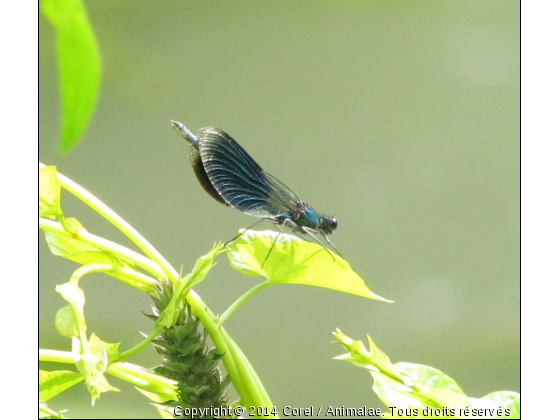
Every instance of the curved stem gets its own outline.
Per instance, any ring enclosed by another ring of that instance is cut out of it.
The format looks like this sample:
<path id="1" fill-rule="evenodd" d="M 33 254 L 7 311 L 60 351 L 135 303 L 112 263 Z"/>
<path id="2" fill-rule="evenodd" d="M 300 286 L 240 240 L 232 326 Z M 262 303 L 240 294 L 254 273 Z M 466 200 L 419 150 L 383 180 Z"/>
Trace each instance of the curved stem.
<path id="1" fill-rule="evenodd" d="M 116 274 L 124 271 L 137 273 L 131 270 L 106 264 L 100 263 L 98 264 L 90 264 L 81 267 L 74 272 L 70 278 L 69 282 L 77 287 L 80 279 L 87 274 L 95 272 L 104 272 L 108 273 L 112 272 Z M 164 325 L 160 325 L 155 328 L 147 337 L 134 347 L 120 354 L 120 360 L 123 360 L 142 349 L 151 343 L 154 338 L 164 329 Z M 154 290 L 153 283 L 155 280 L 148 283 L 152 290 Z"/>
<path id="2" fill-rule="evenodd" d="M 187 301 L 194 310 L 194 314 L 200 319 L 219 352 L 223 355 L 222 360 L 241 400 L 241 404 L 248 406 L 274 407 L 260 379 L 243 353 L 226 331 L 223 326 L 218 326 L 216 317 L 204 303 L 198 295 L 191 289 L 187 297 Z"/>
<path id="3" fill-rule="evenodd" d="M 177 278 L 178 274 L 167 260 L 137 231 L 127 222 L 123 219 L 115 212 L 100 200 L 88 191 L 70 179 L 66 177 L 57 171 L 57 178 L 61 186 L 81 200 L 120 230 L 123 233 L 147 255 L 151 260 L 156 261 L 169 279 Z M 47 166 L 39 162 L 39 168 L 43 168 Z"/>
<path id="4" fill-rule="evenodd" d="M 129 268 L 115 266 L 103 263 L 99 263 L 95 264 L 88 264 L 77 269 L 70 278 L 69 282 L 73 283 L 77 286 L 80 279 L 86 274 L 96 272 L 103 272 L 113 276 L 122 281 L 142 291 L 150 293 L 154 292 L 155 288 L 154 287 L 156 280 Z"/>
<path id="5" fill-rule="evenodd" d="M 273 407 L 273 404 L 268 395 L 264 386 L 248 360 L 244 354 L 234 341 L 230 338 L 228 334 L 224 331 L 229 341 L 230 347 L 235 360 L 238 365 L 244 367 L 240 371 L 245 385 L 245 383 L 249 384 L 248 389 L 249 393 L 254 400 L 261 401 L 264 406 Z M 274 418 L 278 418 L 276 415 Z"/>
<path id="6" fill-rule="evenodd" d="M 96 247 L 104 249 L 118 256 L 120 256 L 136 264 L 147 271 L 160 278 L 165 276 L 165 272 L 153 261 L 123 246 L 92 234 L 84 230 L 78 230 L 74 235 L 70 234 L 64 229 L 60 223 L 47 219 L 39 218 L 39 228 L 55 232 L 58 234 L 80 240 Z"/>
<path id="7" fill-rule="evenodd" d="M 130 225 L 107 206 L 86 190 L 66 177 L 57 172 L 57 177 L 61 186 L 92 208 L 114 225 L 120 230 L 146 254 L 150 259 L 146 258 L 127 248 L 81 230 L 73 237 L 95 246 L 106 249 L 135 263 L 158 278 L 166 277 L 173 282 L 177 282 L 178 274 L 159 252 L 141 235 Z M 187 301 L 204 326 L 219 352 L 224 355 L 222 360 L 242 401 L 246 405 L 274 407 L 269 397 L 261 382 L 243 353 L 227 333 L 223 327 L 217 325 L 217 318 L 198 295 L 191 289 L 187 295 Z M 65 231 L 61 224 L 47 219 L 40 219 L 40 227 L 67 236 L 73 236 Z M 122 363 L 115 363 L 108 368 L 110 374 L 112 368 Z M 39 168 L 46 167 L 39 162 Z"/>
<path id="8" fill-rule="evenodd" d="M 244 404 L 248 405 L 273 407 L 270 398 L 252 367 L 242 352 L 223 328 L 217 325 L 218 318 L 207 306 L 201 298 L 191 289 L 187 295 L 187 301 L 204 326 L 219 352 L 224 355 L 222 360 L 235 387 Z M 86 231 L 80 230 L 74 237 L 92 245 L 105 249 L 134 263 L 156 276 L 159 277 L 164 275 L 159 266 L 152 261 L 127 248 L 92 234 Z M 40 218 L 39 223 L 41 228 L 54 231 L 62 235 L 72 236 L 62 228 L 60 224 L 51 220 Z M 172 281 L 177 279 L 172 277 Z"/>
<path id="9" fill-rule="evenodd" d="M 238 307 L 247 299 L 255 293 L 265 287 L 271 284 L 270 282 L 266 281 L 258 284 L 249 290 L 236 300 L 220 317 L 218 322 L 218 326 L 221 326 Z"/>
<path id="10" fill-rule="evenodd" d="M 156 336 L 166 327 L 162 324 L 163 325 L 156 326 L 148 336 L 138 344 L 132 348 L 120 354 L 120 360 L 126 359 L 128 357 L 142 349 L 151 343 Z"/>

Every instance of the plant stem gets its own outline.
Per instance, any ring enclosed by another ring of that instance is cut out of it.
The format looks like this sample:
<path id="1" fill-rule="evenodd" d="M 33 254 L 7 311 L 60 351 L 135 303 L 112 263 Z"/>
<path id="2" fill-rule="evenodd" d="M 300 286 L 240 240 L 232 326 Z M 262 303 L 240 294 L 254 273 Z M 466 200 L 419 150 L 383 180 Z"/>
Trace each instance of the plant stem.
<path id="1" fill-rule="evenodd" d="M 226 331 L 223 326 L 218 326 L 216 322 L 216 317 L 207 307 L 198 295 L 191 289 L 187 297 L 187 301 L 194 310 L 194 314 L 200 319 L 213 342 L 218 350 L 223 356 L 222 360 L 239 396 L 243 405 L 248 406 L 274 407 L 262 383 L 243 353 Z"/>
<path id="2" fill-rule="evenodd" d="M 258 284 L 249 290 L 236 300 L 220 317 L 217 326 L 221 326 L 238 307 L 247 299 L 252 295 L 263 288 L 271 284 L 270 282 L 266 281 Z"/>
<path id="3" fill-rule="evenodd" d="M 138 344 L 132 348 L 120 354 L 120 360 L 123 360 L 142 349 L 151 343 L 152 341 L 165 327 L 164 325 L 159 325 L 143 340 Z"/>
<path id="4" fill-rule="evenodd" d="M 117 362 L 110 365 L 107 370 L 107 373 L 124 380 L 151 390 L 155 392 L 174 392 L 176 381 L 151 373 L 139 366 L 130 363 L 122 362 Z M 76 364 L 71 352 L 60 351 L 47 349 L 39 349 L 39 361 L 64 363 L 71 364 Z"/>
<path id="5" fill-rule="evenodd" d="M 61 186 L 92 208 L 118 228 L 149 257 L 149 259 L 125 247 L 89 233 L 81 229 L 78 234 L 73 236 L 64 230 L 61 224 L 47 219 L 40 219 L 39 224 L 42 229 L 51 230 L 63 235 L 70 236 L 100 248 L 105 249 L 134 263 L 159 278 L 166 278 L 173 282 L 178 280 L 178 274 L 169 263 L 145 238 L 123 219 L 97 198 L 76 183 L 57 172 L 57 178 Z M 227 333 L 223 327 L 217 325 L 217 318 L 198 295 L 191 288 L 186 298 L 194 313 L 201 321 L 216 347 L 218 351 L 224 355 L 222 361 L 244 405 L 249 406 L 274 407 L 264 387 L 246 357 Z M 115 366 L 121 363 L 115 363 L 109 368 L 108 372 Z M 46 167 L 41 162 L 39 168 Z"/>
<path id="6" fill-rule="evenodd" d="M 115 266 L 108 264 L 99 263 L 95 264 L 89 264 L 81 267 L 74 272 L 68 282 L 77 284 L 80 279 L 86 274 L 96 272 L 103 272 L 113 276 L 118 279 L 142 291 L 150 293 L 154 292 L 155 288 L 153 287 L 157 280 L 156 280 L 134 270 L 124 267 Z"/>
<path id="7" fill-rule="evenodd" d="M 106 219 L 123 233 L 147 255 L 152 260 L 158 263 L 166 275 L 168 279 L 177 278 L 177 273 L 166 259 L 137 231 L 127 222 L 100 200 L 88 191 L 70 179 L 66 177 L 57 171 L 57 178 L 61 186 L 74 195 Z M 39 168 L 44 168 L 45 164 L 39 163 Z"/>
<path id="8" fill-rule="evenodd" d="M 99 248 L 107 250 L 114 254 L 132 262 L 159 278 L 165 277 L 165 272 L 153 261 L 123 246 L 103 238 L 97 236 L 90 233 L 85 230 L 80 230 L 73 235 L 67 232 L 60 223 L 44 218 L 39 218 L 39 228 L 55 232 L 59 234 L 79 240 Z"/>
<path id="9" fill-rule="evenodd" d="M 71 352 L 55 350 L 45 349 L 39 349 L 39 361 L 56 362 L 61 363 L 76 364 L 72 353 Z"/>

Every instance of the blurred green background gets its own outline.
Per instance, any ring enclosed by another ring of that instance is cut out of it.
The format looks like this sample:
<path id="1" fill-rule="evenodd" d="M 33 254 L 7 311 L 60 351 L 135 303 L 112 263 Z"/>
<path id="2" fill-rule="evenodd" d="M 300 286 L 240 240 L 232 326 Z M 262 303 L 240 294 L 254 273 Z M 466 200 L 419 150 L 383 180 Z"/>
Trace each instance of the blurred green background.
<path id="1" fill-rule="evenodd" d="M 367 372 L 331 358 L 343 352 L 330 333 L 337 327 L 355 339 L 365 340 L 368 333 L 393 362 L 405 361 L 432 366 L 454 378 L 469 396 L 478 397 L 497 390 L 520 391 L 520 142 L 520 6 L 518 1 L 152 1 L 97 1 L 85 2 L 103 59 L 102 89 L 95 114 L 79 145 L 65 157 L 58 154 L 59 104 L 54 31 L 49 21 L 40 16 L 40 158 L 44 164 L 56 164 L 61 172 L 91 191 L 139 230 L 178 270 L 183 263 L 186 270 L 217 241 L 226 241 L 257 220 L 216 203 L 199 185 L 189 165 L 187 144 L 170 128 L 169 119 L 181 121 L 194 131 L 203 126 L 217 126 L 232 135 L 266 171 L 280 179 L 317 210 L 337 218 L 340 226 L 331 239 L 374 292 L 397 302 L 389 304 L 323 289 L 294 285 L 273 285 L 254 296 L 226 322 L 227 330 L 245 352 L 277 406 L 384 407 L 371 391 L 372 379 Z M 83 279 L 89 330 L 126 350 L 141 340 L 138 330 L 149 332 L 151 324 L 140 312 L 149 312 L 150 298 L 100 273 Z M 52 409 L 68 408 L 70 417 L 158 417 L 145 398 L 125 382 L 109 377 L 122 393 L 105 393 L 93 409 L 83 383 L 49 402 Z M 78 265 L 50 254 L 40 233 L 40 347 L 70 350 L 70 341 L 59 336 L 54 327 L 55 311 L 66 304 L 53 288 L 66 281 Z M 223 255 L 209 277 L 195 289 L 215 312 L 220 312 L 257 281 L 234 272 Z M 67 216 L 76 216 L 92 232 L 129 246 L 125 237 L 67 193 L 61 202 Z M 150 347 L 129 361 L 149 367 L 160 362 Z"/>

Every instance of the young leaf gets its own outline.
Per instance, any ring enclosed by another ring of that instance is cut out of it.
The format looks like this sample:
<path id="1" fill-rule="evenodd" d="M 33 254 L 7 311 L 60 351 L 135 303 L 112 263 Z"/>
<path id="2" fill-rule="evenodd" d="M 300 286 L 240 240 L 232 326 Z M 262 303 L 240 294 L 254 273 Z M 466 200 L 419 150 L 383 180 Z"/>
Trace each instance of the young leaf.
<path id="1" fill-rule="evenodd" d="M 454 381 L 436 369 L 420 365 L 405 363 L 392 364 L 386 354 L 381 351 L 368 336 L 370 349 L 367 353 L 362 342 L 352 340 L 338 330 L 334 334 L 338 341 L 351 353 L 337 357 L 337 359 L 347 360 L 357 365 L 368 369 L 374 378 L 374 390 L 382 401 L 389 407 L 393 406 L 401 408 L 420 408 L 429 407 L 436 408 L 461 406 L 465 407 L 469 405 L 468 399 Z"/>
<path id="2" fill-rule="evenodd" d="M 78 325 L 74 315 L 72 305 L 67 305 L 57 311 L 55 318 L 55 326 L 57 330 L 62 336 L 69 337 L 75 337 L 79 335 Z"/>
<path id="3" fill-rule="evenodd" d="M 62 211 L 60 205 L 60 194 L 61 188 L 56 175 L 57 170 L 55 166 L 47 166 L 47 167 L 39 169 L 39 217 L 58 217 L 62 215 Z"/>
<path id="4" fill-rule="evenodd" d="M 186 285 L 189 289 L 203 280 L 206 276 L 210 269 L 214 266 L 213 261 L 218 255 L 224 251 L 224 248 L 222 244 L 219 243 L 214 245 L 212 249 L 208 253 L 201 257 L 197 259 L 192 271 L 192 276 Z"/>
<path id="5" fill-rule="evenodd" d="M 42 370 L 39 370 L 39 394 L 40 398 L 46 401 L 74 385 L 78 383 L 84 379 L 83 375 L 74 372 L 66 371 L 54 371 L 50 372 Z"/>
<path id="6" fill-rule="evenodd" d="M 396 399 L 400 400 L 400 406 L 417 407 L 442 408 L 464 408 L 470 405 L 468 398 L 454 380 L 440 371 L 432 367 L 409 363 L 405 363 L 401 362 L 394 365 L 396 369 L 403 377 L 407 376 L 412 379 L 413 385 L 419 389 L 406 392 L 399 391 L 399 396 L 395 395 Z M 375 380 L 374 389 L 383 401 L 381 394 L 390 395 L 390 388 L 397 389 L 383 377 L 378 377 L 374 375 Z M 390 401 L 394 404 L 395 400 Z"/>
<path id="7" fill-rule="evenodd" d="M 70 150 L 77 142 L 81 134 L 84 130 L 90 118 L 97 99 L 101 71 L 100 66 L 100 59 L 96 41 L 88 20 L 84 6 L 80 0 L 41 0 L 40 4 L 44 13 L 55 26 L 57 33 L 57 46 L 59 63 L 62 110 L 62 126 L 60 144 L 60 151 L 65 152 Z"/>
<path id="8" fill-rule="evenodd" d="M 164 325 L 167 329 L 174 325 L 179 315 L 180 311 L 184 310 L 183 300 L 190 288 L 203 280 L 213 265 L 213 261 L 223 250 L 222 244 L 217 244 L 205 255 L 201 257 L 197 260 L 191 273 L 181 278 L 173 284 L 173 295 L 169 303 L 162 312 L 158 321 L 158 325 Z"/>
<path id="9" fill-rule="evenodd" d="M 120 358 L 120 354 L 119 350 L 120 342 L 113 343 L 103 342 L 102 342 L 107 352 L 108 362 L 110 364 L 115 362 L 119 360 Z"/>
<path id="10" fill-rule="evenodd" d="M 63 410 L 59 412 L 56 411 L 50 408 L 43 399 L 39 398 L 39 409 L 38 418 L 41 419 L 65 419 L 64 415 L 61 413 L 68 410 Z"/>
<path id="11" fill-rule="evenodd" d="M 162 418 L 167 419 L 175 419 L 176 417 L 170 412 L 169 407 L 157 404 L 177 399 L 176 395 L 172 393 L 154 393 L 143 389 L 138 387 L 135 387 L 138 391 L 144 395 L 153 402 L 157 403 L 153 404 L 156 408 Z"/>
<path id="12" fill-rule="evenodd" d="M 247 230 L 234 241 L 229 243 L 226 248 L 229 260 L 233 268 L 245 274 L 253 276 L 260 275 L 266 277 L 270 283 L 282 283 L 303 284 L 328 288 L 374 299 L 391 302 L 371 292 L 360 277 L 355 273 L 347 262 L 339 256 L 329 252 L 322 246 L 311 242 L 303 241 L 291 235 L 280 234 L 274 244 L 278 232 L 264 231 L 260 232 Z"/>
<path id="13" fill-rule="evenodd" d="M 130 268 L 134 268 L 134 265 L 104 250 L 102 250 L 80 240 L 65 235 L 61 235 L 52 231 L 45 230 L 44 233 L 50 251 L 55 255 L 67 258 L 83 265 L 99 263 L 103 263 L 115 266 Z M 80 230 L 85 230 L 79 221 L 74 218 L 66 218 L 66 223 L 71 227 Z"/>
<path id="14" fill-rule="evenodd" d="M 92 405 L 99 398 L 102 392 L 113 391 L 119 391 L 119 389 L 111 386 L 105 377 L 104 373 L 109 365 L 109 357 L 105 343 L 92 333 L 88 343 L 82 346 L 80 354 L 80 359 L 76 366 L 85 377 L 88 390 L 92 398 Z"/>
<path id="15" fill-rule="evenodd" d="M 517 393 L 509 391 L 497 391 L 489 394 L 480 399 L 474 398 L 469 398 L 472 404 L 473 410 L 476 409 L 479 415 L 492 417 L 493 418 L 520 418 L 520 395 Z M 481 413 L 480 410 L 484 410 Z"/>
<path id="16" fill-rule="evenodd" d="M 172 286 L 173 293 L 169 302 L 158 318 L 157 324 L 158 326 L 162 325 L 166 328 L 169 328 L 174 325 L 181 311 L 184 310 L 184 304 L 183 300 L 189 290 L 187 284 L 192 277 L 192 272 L 176 281 Z"/>
<path id="17" fill-rule="evenodd" d="M 86 339 L 86 330 L 87 328 L 83 310 L 85 303 L 85 293 L 75 284 L 70 282 L 56 287 L 56 291 L 60 293 L 64 299 L 70 302 L 76 327 L 78 331 L 77 336 L 72 337 L 72 353 L 78 369 L 85 378 L 86 384 L 92 398 L 92 405 L 99 398 L 102 392 L 113 391 L 119 391 L 118 389 L 110 385 L 104 375 L 108 367 L 110 362 L 119 358 L 118 347 L 119 343 L 105 343 L 92 333 L 89 340 Z M 71 328 L 66 326 L 65 329 L 69 330 Z"/>
<path id="18" fill-rule="evenodd" d="M 91 334 L 89 341 L 86 338 L 86 321 L 84 317 L 84 307 L 86 300 L 84 292 L 79 287 L 72 283 L 65 283 L 56 287 L 56 291 L 62 295 L 62 297 L 68 301 L 72 307 L 76 326 L 79 335 L 72 338 L 72 353 L 78 369 L 85 378 L 87 387 L 92 399 L 92 405 L 100 397 L 102 392 L 113 391 L 119 391 L 118 389 L 110 385 L 104 375 L 109 365 L 109 349 L 113 358 L 118 357 L 118 344 L 107 344 L 100 340 L 95 334 Z"/>
<path id="19" fill-rule="evenodd" d="M 481 399 L 468 398 L 454 380 L 435 368 L 411 363 L 398 363 L 393 365 L 388 358 L 373 342 L 368 336 L 370 350 L 366 352 L 365 347 L 361 341 L 355 341 L 337 330 L 334 334 L 337 339 L 350 353 L 334 358 L 349 361 L 370 371 L 374 379 L 373 389 L 381 400 L 392 410 L 396 408 L 402 409 L 406 408 L 415 409 L 416 414 L 395 417 L 395 412 L 391 418 L 456 418 L 471 417 L 465 410 L 469 406 L 472 414 L 474 409 L 482 409 L 478 415 L 484 418 L 500 418 L 499 408 L 504 415 L 508 409 L 514 416 L 505 418 L 514 418 L 519 411 L 519 394 L 505 391 L 490 394 Z"/>
<path id="20" fill-rule="evenodd" d="M 64 283 L 64 284 L 56 286 L 56 291 L 61 294 L 64 299 L 70 303 L 70 307 L 73 309 L 74 327 L 68 325 L 69 323 L 68 319 L 69 317 L 68 310 L 64 310 L 60 320 L 65 322 L 65 325 L 61 325 L 63 332 L 71 332 L 75 327 L 80 331 L 86 331 L 86 323 L 83 314 L 83 308 L 85 304 L 85 295 L 82 289 L 71 283 Z M 61 319 L 63 315 L 65 319 Z"/>

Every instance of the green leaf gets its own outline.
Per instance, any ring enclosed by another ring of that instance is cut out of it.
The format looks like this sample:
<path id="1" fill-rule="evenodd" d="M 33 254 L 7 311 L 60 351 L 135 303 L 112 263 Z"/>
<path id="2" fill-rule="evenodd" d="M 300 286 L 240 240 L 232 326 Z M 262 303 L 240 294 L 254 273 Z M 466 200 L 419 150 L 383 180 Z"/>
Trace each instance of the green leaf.
<path id="1" fill-rule="evenodd" d="M 157 403 L 153 404 L 156 408 L 162 418 L 167 419 L 172 419 L 176 418 L 168 409 L 169 407 L 157 404 L 165 402 L 172 400 L 176 400 L 177 396 L 172 393 L 157 393 L 151 392 L 135 386 L 135 388 L 153 402 Z"/>
<path id="2" fill-rule="evenodd" d="M 110 343 L 102 341 L 103 344 L 107 352 L 108 362 L 109 364 L 117 362 L 120 358 L 120 352 L 119 350 L 120 342 L 112 343 Z"/>
<path id="3" fill-rule="evenodd" d="M 212 249 L 206 254 L 197 259 L 192 271 L 192 275 L 187 284 L 188 289 L 199 283 L 204 279 L 211 268 L 215 265 L 213 261 L 218 255 L 224 251 L 224 248 L 222 244 L 219 243 L 214 245 Z"/>
<path id="4" fill-rule="evenodd" d="M 92 405 L 100 397 L 101 393 L 109 391 L 119 391 L 119 389 L 111 386 L 105 377 L 104 373 L 109 365 L 109 357 L 105 343 L 92 333 L 88 343 L 82 346 L 80 353 L 80 359 L 77 364 L 78 369 L 85 377 L 88 390 L 92 398 Z M 76 348 L 72 351 L 76 354 Z"/>
<path id="5" fill-rule="evenodd" d="M 95 247 L 78 239 L 51 231 L 45 230 L 44 233 L 50 251 L 55 255 L 63 257 L 84 265 L 98 263 L 103 263 L 116 266 L 130 268 L 134 268 L 134 265 L 104 250 Z M 66 218 L 65 221 L 71 227 L 80 230 L 85 230 L 79 221 L 74 218 Z"/>
<path id="6" fill-rule="evenodd" d="M 520 394 L 510 391 L 497 391 L 489 394 L 480 399 L 474 398 L 468 398 L 471 402 L 473 409 L 476 409 L 478 414 L 487 418 L 501 418 L 505 419 L 512 418 L 520 418 Z"/>
<path id="7" fill-rule="evenodd" d="M 40 398 L 46 401 L 74 385 L 78 383 L 84 379 L 83 375 L 75 372 L 67 371 L 54 371 L 50 372 L 42 370 L 39 370 L 39 394 Z"/>
<path id="8" fill-rule="evenodd" d="M 46 403 L 43 399 L 39 398 L 39 411 L 38 418 L 41 419 L 63 419 L 67 418 L 63 416 L 62 412 L 58 412 L 48 407 Z M 68 410 L 64 410 L 62 411 L 66 411 Z"/>
<path id="9" fill-rule="evenodd" d="M 335 359 L 348 361 L 359 367 L 365 368 L 373 372 L 379 372 L 391 379 L 406 386 L 412 385 L 412 381 L 407 377 L 401 377 L 400 373 L 393 365 L 387 355 L 376 346 L 368 335 L 368 340 L 371 350 L 367 350 L 362 342 L 358 340 L 354 340 L 347 336 L 337 329 L 337 331 L 333 333 L 337 339 L 350 353 L 335 357 Z"/>
<path id="10" fill-rule="evenodd" d="M 204 279 L 213 265 L 213 261 L 223 250 L 222 244 L 216 244 L 208 253 L 197 260 L 191 273 L 181 278 L 173 284 L 173 295 L 168 305 L 162 312 L 158 320 L 158 325 L 164 325 L 167 329 L 174 325 L 181 311 L 185 309 L 182 303 L 190 288 Z"/>
<path id="11" fill-rule="evenodd" d="M 56 175 L 57 170 L 55 166 L 47 166 L 47 167 L 39 169 L 39 217 L 59 217 L 63 214 L 60 205 L 60 196 L 61 188 Z"/>
<path id="12" fill-rule="evenodd" d="M 152 392 L 136 386 L 134 387 L 141 393 L 154 402 L 165 402 L 171 400 L 176 400 L 177 396 L 175 393 L 169 393 L 165 392 L 157 393 Z"/>
<path id="13" fill-rule="evenodd" d="M 57 330 L 62 336 L 69 337 L 73 337 L 78 336 L 79 332 L 77 322 L 75 318 L 73 309 L 71 304 L 58 310 L 55 317 L 55 326 Z"/>
<path id="14" fill-rule="evenodd" d="M 350 352 L 334 359 L 346 360 L 370 371 L 374 379 L 373 389 L 381 400 L 392 410 L 397 408 L 412 410 L 399 416 L 396 410 L 388 413 L 388 418 L 470 418 L 469 412 L 464 411 L 468 406 L 472 415 L 476 409 L 478 418 L 518 418 L 519 412 L 519 394 L 503 391 L 490 394 L 480 399 L 468 398 L 454 380 L 440 371 L 432 367 L 409 363 L 398 363 L 393 365 L 388 358 L 373 342 L 368 336 L 370 350 L 366 352 L 365 347 L 361 341 L 355 341 L 338 330 L 334 334 L 337 340 Z M 499 417 L 507 414 L 507 409 L 512 417 Z"/>
<path id="15" fill-rule="evenodd" d="M 60 150 L 65 153 L 74 147 L 85 128 L 92 114 L 98 95 L 101 71 L 99 54 L 97 44 L 84 7 L 80 0 L 41 0 L 40 2 L 43 12 L 56 28 L 57 36 L 57 46 L 60 76 L 60 85 L 62 108 L 62 126 L 60 142 Z"/>
<path id="16" fill-rule="evenodd" d="M 293 235 L 280 234 L 275 242 L 278 232 L 268 231 L 255 231 L 247 230 L 234 241 L 229 243 L 226 248 L 229 261 L 233 268 L 242 273 L 253 276 L 260 275 L 266 277 L 270 283 L 282 283 L 303 284 L 328 288 L 382 301 L 392 302 L 372 293 L 363 281 L 344 259 L 327 251 L 323 246 L 311 242 L 303 241 Z"/>
<path id="17" fill-rule="evenodd" d="M 440 371 L 432 367 L 409 363 L 401 363 L 394 364 L 394 366 L 402 377 L 408 376 L 412 380 L 413 386 L 419 389 L 416 391 L 412 390 L 403 393 L 400 389 L 387 381 L 383 378 L 378 378 L 374 386 L 375 391 L 381 393 L 389 394 L 389 388 L 398 389 L 400 393 L 401 406 L 405 404 L 409 407 L 452 408 L 464 408 L 470 405 L 469 400 L 454 380 Z M 396 405 L 394 400 L 390 401 Z"/>
<path id="18" fill-rule="evenodd" d="M 412 379 L 417 386 L 425 390 L 441 389 L 445 388 L 462 395 L 465 395 L 463 391 L 453 379 L 437 369 L 427 366 L 417 364 L 402 362 L 400 362 L 394 365 L 398 372 L 407 376 Z"/>
<path id="19" fill-rule="evenodd" d="M 174 325 L 181 311 L 184 310 L 183 300 L 189 290 L 187 284 L 192 277 L 192 273 L 181 278 L 173 284 L 173 294 L 168 304 L 161 313 L 157 323 L 158 326 L 162 325 L 166 328 L 169 328 Z"/>
<path id="20" fill-rule="evenodd" d="M 86 339 L 86 330 L 87 328 L 83 310 L 85 303 L 85 295 L 82 290 L 75 284 L 70 282 L 56 287 L 56 291 L 60 293 L 64 299 L 70 303 L 78 334 L 72 338 L 72 353 L 78 369 L 85 378 L 86 384 L 92 398 L 92 405 L 99 398 L 102 392 L 113 391 L 119 391 L 118 389 L 110 385 L 104 375 L 111 361 L 119 359 L 118 343 L 105 343 L 92 333 L 89 340 Z M 70 330 L 71 327 L 65 325 L 63 330 Z"/>
<path id="21" fill-rule="evenodd" d="M 68 334 L 73 334 L 75 328 L 79 333 L 75 335 L 71 335 L 71 337 L 78 337 L 82 331 L 84 337 L 85 337 L 86 323 L 83 311 L 85 303 L 85 295 L 82 289 L 75 284 L 71 283 L 65 283 L 61 285 L 57 285 L 55 290 L 62 295 L 63 298 L 70 303 L 69 307 L 71 308 L 73 322 L 70 318 L 69 309 L 62 308 L 63 312 L 59 315 L 57 312 L 58 319 L 60 322 L 59 326 L 60 328 L 59 332 L 63 335 Z"/>

